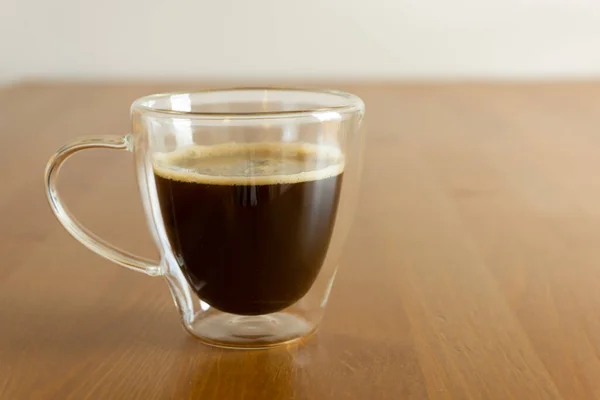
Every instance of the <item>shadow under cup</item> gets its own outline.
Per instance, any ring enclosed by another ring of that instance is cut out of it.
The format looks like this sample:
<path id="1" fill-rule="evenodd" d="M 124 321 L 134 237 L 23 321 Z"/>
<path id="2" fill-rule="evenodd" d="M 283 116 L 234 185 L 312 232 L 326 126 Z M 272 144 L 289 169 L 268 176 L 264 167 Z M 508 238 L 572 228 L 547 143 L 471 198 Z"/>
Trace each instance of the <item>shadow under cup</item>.
<path id="1" fill-rule="evenodd" d="M 363 136 L 361 132 L 364 104 L 355 95 L 334 91 L 259 88 L 156 95 L 137 100 L 132 107 L 132 133 L 122 139 L 136 159 L 140 191 L 150 228 L 161 254 L 161 262 L 155 263 L 126 253 L 103 242 L 94 242 L 63 207 L 52 185 L 52 165 L 58 166 L 71 153 L 49 163 L 48 181 L 50 202 L 63 225 L 87 247 L 124 266 L 166 278 L 185 327 L 194 336 L 214 345 L 237 348 L 263 348 L 290 342 L 314 332 L 321 320 L 353 213 L 360 170 Z M 118 148 L 105 144 L 84 146 Z"/>

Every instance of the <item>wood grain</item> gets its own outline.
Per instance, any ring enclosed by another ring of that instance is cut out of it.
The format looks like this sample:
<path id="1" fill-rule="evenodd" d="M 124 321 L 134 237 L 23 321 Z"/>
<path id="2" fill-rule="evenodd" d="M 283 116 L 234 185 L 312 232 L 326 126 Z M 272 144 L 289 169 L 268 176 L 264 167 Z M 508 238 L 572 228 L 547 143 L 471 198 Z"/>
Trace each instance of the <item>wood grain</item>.
<path id="1" fill-rule="evenodd" d="M 129 127 L 129 103 L 141 95 L 202 85 L 25 83 L 0 90 L 0 255 L 0 399 L 566 399 L 600 399 L 600 117 L 600 82 L 551 84 L 392 84 L 336 85 L 366 100 L 369 132 L 359 211 L 320 333 L 304 345 L 265 351 L 229 351 L 206 347 L 184 333 L 164 282 L 113 266 L 76 243 L 54 219 L 44 198 L 42 172 L 47 158 L 65 140 L 83 135 L 126 133 Z M 72 211 L 94 231 L 132 251 L 156 257 L 145 226 L 129 153 L 91 151 L 69 162 L 63 170 L 60 187 Z"/>

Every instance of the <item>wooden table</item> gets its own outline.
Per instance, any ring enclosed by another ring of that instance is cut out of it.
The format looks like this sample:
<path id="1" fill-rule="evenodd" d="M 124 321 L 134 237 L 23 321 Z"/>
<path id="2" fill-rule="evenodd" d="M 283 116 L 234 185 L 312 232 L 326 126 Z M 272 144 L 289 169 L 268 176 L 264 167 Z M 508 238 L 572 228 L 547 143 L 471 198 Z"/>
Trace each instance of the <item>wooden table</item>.
<path id="1" fill-rule="evenodd" d="M 65 140 L 82 135 L 126 133 L 129 126 L 129 103 L 140 95 L 187 87 L 183 85 L 49 84 L 31 83 L 0 89 L 0 377 L 0 399 L 401 399 L 600 399 L 600 83 L 545 84 L 335 85 L 360 95 L 366 101 L 369 127 L 365 170 L 357 218 L 320 333 L 305 345 L 266 351 L 228 351 L 204 346 L 183 332 L 164 280 L 129 272 L 92 254 L 69 236 L 52 216 L 43 193 L 42 170 L 50 154 Z M 90 151 L 68 163 L 61 177 L 61 190 L 72 211 L 95 232 L 135 252 L 156 256 L 142 214 L 130 155 L 124 152 Z"/>

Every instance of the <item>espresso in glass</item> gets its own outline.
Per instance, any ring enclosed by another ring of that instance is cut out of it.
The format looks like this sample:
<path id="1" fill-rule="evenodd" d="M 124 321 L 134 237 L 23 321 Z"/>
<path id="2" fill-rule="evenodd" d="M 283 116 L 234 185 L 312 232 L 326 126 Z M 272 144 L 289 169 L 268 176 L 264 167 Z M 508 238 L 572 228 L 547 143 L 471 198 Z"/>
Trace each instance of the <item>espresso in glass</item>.
<path id="1" fill-rule="evenodd" d="M 307 293 L 318 275 L 326 255 L 335 221 L 344 169 L 344 160 L 339 150 L 331 147 L 302 143 L 230 143 L 211 146 L 192 146 L 170 153 L 154 154 L 153 170 L 165 231 L 174 256 L 189 284 L 201 300 L 224 312 L 242 315 L 258 315 L 276 312 L 292 305 Z"/>

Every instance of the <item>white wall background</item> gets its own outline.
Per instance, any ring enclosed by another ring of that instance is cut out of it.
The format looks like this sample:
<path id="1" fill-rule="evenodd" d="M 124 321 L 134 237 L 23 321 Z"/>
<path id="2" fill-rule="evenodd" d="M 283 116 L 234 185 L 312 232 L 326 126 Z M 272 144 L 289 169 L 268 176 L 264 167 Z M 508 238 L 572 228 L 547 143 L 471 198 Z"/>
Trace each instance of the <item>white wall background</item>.
<path id="1" fill-rule="evenodd" d="M 368 78 L 372 79 L 505 78 L 560 78 L 600 76 L 600 0 L 236 0 L 0 0 L 0 83 L 28 77 L 95 79 L 197 78 L 322 79 Z"/>

